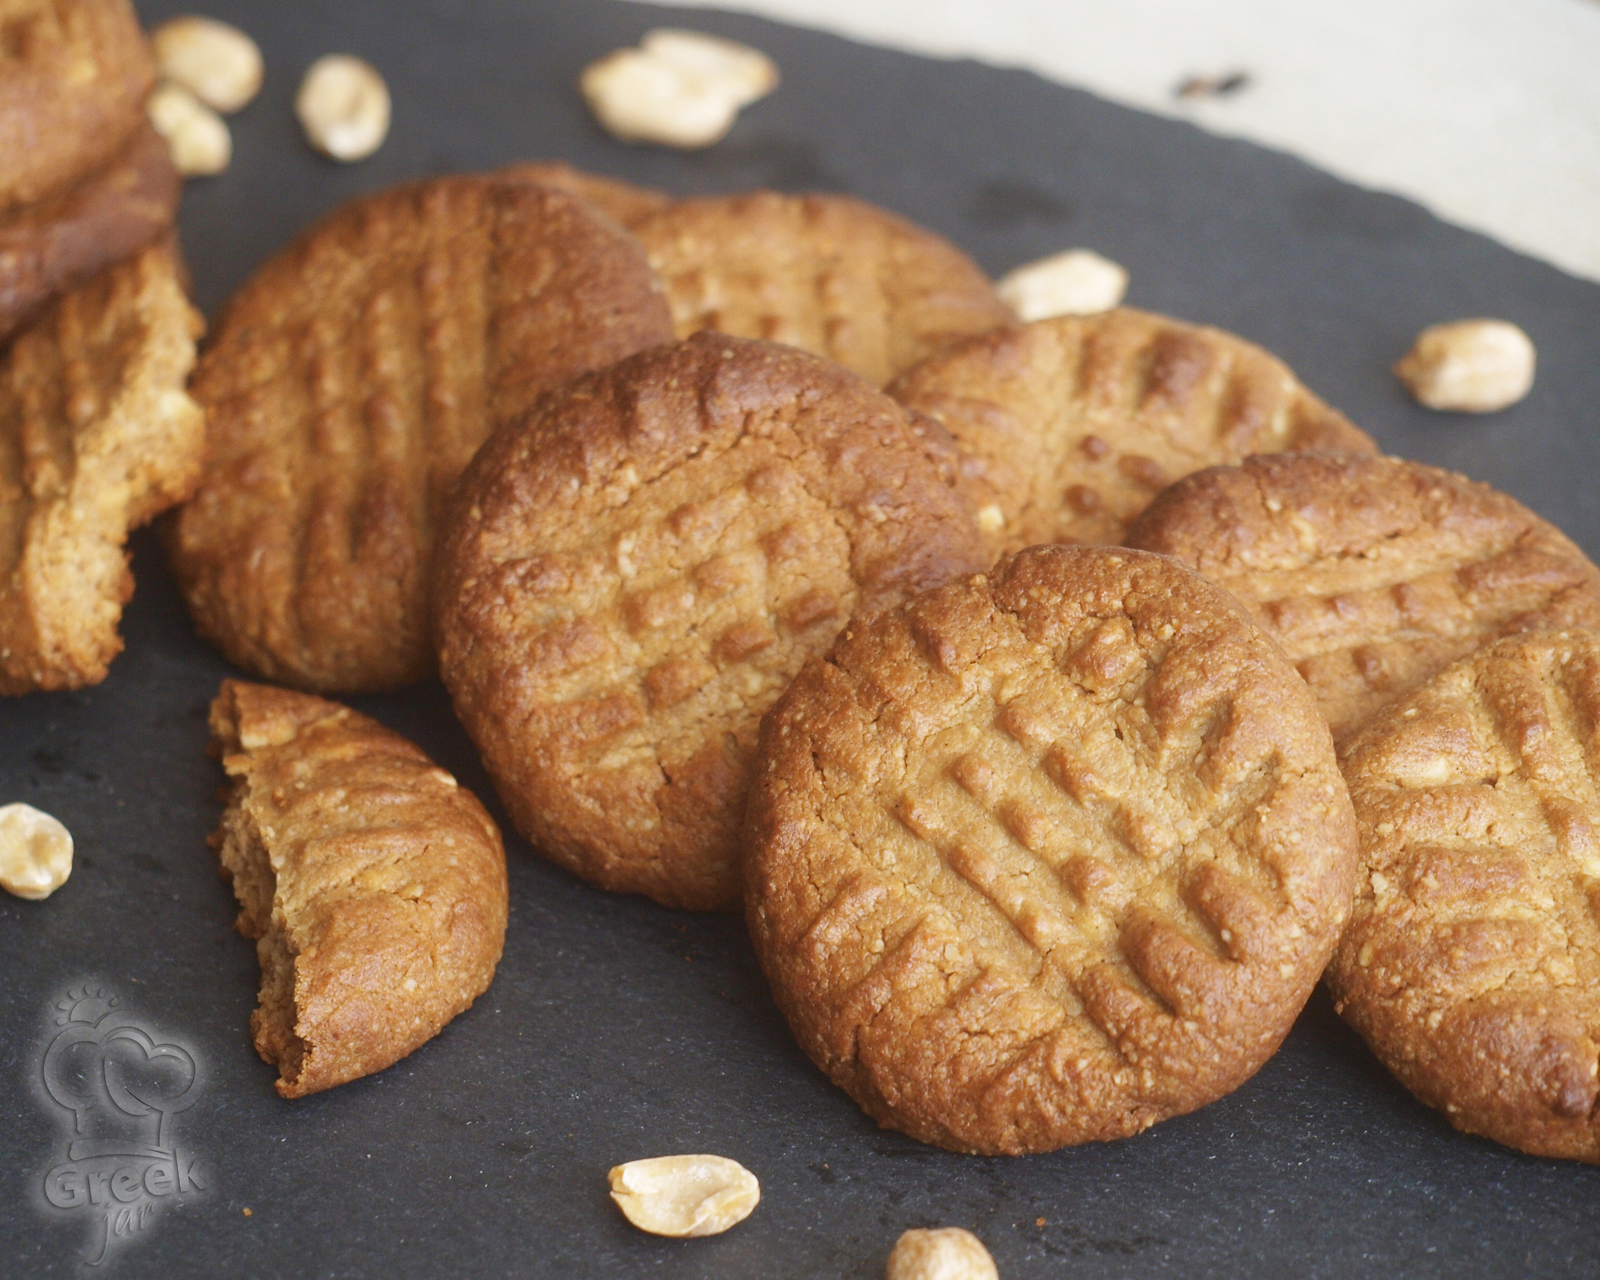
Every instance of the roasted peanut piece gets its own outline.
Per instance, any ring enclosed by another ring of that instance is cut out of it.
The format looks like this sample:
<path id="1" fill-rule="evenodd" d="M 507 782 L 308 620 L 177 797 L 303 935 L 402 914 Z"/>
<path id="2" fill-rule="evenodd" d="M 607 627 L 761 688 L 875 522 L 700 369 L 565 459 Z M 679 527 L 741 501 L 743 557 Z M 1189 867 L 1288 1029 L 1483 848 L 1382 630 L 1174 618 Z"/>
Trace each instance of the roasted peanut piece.
<path id="1" fill-rule="evenodd" d="M 741 108 L 772 92 L 779 80 L 776 65 L 761 52 L 728 40 L 689 31 L 662 29 L 647 33 L 638 48 L 617 50 L 587 67 L 580 78 L 580 89 L 603 128 L 626 141 L 654 142 L 687 150 L 711 145 L 726 135 Z"/>
<path id="2" fill-rule="evenodd" d="M 888 1260 L 886 1280 L 998 1280 L 997 1268 L 989 1252 L 976 1236 L 962 1228 L 943 1228 L 934 1230 L 914 1229 L 906 1231 L 897 1242 Z"/>
<path id="3" fill-rule="evenodd" d="M 372 66 L 361 59 L 345 55 L 327 55 L 315 61 L 305 75 L 296 98 L 296 112 L 310 145 L 336 160 L 351 162 L 367 158 L 382 145 L 390 125 L 390 97 L 384 80 Z"/>
<path id="4" fill-rule="evenodd" d="M 1046 257 L 1013 269 L 997 283 L 997 292 L 1023 322 L 1030 322 L 1068 314 L 1094 314 L 1117 306 L 1125 295 L 1129 279 L 1128 272 L 1120 265 L 1090 250 L 1074 249 Z"/>
<path id="5" fill-rule="evenodd" d="M 247 34 L 226 23 L 194 15 L 167 20 L 152 31 L 151 40 L 160 76 L 189 90 L 195 97 L 218 112 L 231 113 L 240 110 L 257 95 L 263 79 L 263 62 L 259 49 Z"/>
<path id="6" fill-rule="evenodd" d="M 689 1237 L 719 1234 L 748 1217 L 761 1199 L 758 1179 L 736 1161 L 712 1155 L 683 1155 L 637 1160 L 612 1168 L 608 1174 L 612 1197 L 632 1224 L 652 1234 L 674 1237 Z"/>
<path id="7" fill-rule="evenodd" d="M 160 84 L 146 101 L 147 114 L 154 127 L 167 141 L 174 167 L 182 174 L 191 176 L 217 174 L 227 169 L 231 161 L 231 133 L 222 118 L 187 89 L 175 83 Z"/>
<path id="8" fill-rule="evenodd" d="M 1394 367 L 1395 373 L 1420 403 L 1433 409 L 1480 413 L 1494 412 L 1514 404 L 1527 395 L 1535 377 L 1536 351 L 1528 335 L 1513 323 L 1495 319 L 1470 319 L 1432 326 L 1421 333 L 1405 356 Z"/>
<path id="9" fill-rule="evenodd" d="M 72 870 L 73 840 L 66 827 L 52 816 L 23 803 L 13 803 L 0 808 L 0 887 L 19 897 L 36 900 L 46 898 L 67 880 Z"/>

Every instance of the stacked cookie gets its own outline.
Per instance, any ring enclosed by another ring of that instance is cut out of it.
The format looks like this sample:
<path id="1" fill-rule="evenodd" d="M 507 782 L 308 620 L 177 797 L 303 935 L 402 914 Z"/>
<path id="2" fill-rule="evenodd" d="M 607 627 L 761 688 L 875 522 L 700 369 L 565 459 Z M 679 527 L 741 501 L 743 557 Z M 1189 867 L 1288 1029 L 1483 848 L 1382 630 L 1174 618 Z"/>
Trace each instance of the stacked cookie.
<path id="1" fill-rule="evenodd" d="M 1587 1156 L 1586 1015 L 1560 954 L 1578 908 L 1558 859 L 1583 861 L 1597 796 L 1564 783 L 1596 722 L 1580 677 L 1600 614 L 1600 574 L 1568 539 L 1509 498 L 1445 472 L 1390 458 L 1269 354 L 1229 334 L 1127 309 L 1015 325 L 978 268 L 941 238 L 855 200 L 760 193 L 683 201 L 552 163 L 380 192 L 340 209 L 259 272 L 226 310 L 192 384 L 210 419 L 210 459 L 196 495 L 168 527 L 173 561 L 201 631 L 259 675 L 323 693 L 395 687 L 438 669 L 517 827 L 543 854 L 599 886 L 697 910 L 743 906 L 778 1002 L 811 1057 L 879 1121 L 957 1151 L 1024 1152 L 1129 1134 L 1223 1096 L 1272 1055 L 1332 957 L 1340 1006 L 1415 1089 L 1463 1125 L 1535 1149 Z M 504 925 L 503 880 L 487 869 L 425 891 L 487 922 L 473 952 L 426 990 L 411 1040 L 319 1025 L 317 984 L 337 981 L 294 958 L 314 930 L 306 853 L 262 854 L 243 791 L 221 841 L 264 966 L 257 1039 L 292 1095 L 375 1069 L 428 1036 L 487 983 Z M 1550 1060 L 1565 1083 L 1496 1090 L 1485 1073 Z M 333 705 L 310 700 L 291 719 L 367 733 Z M 1519 739 L 1474 671 L 1518 689 Z M 1494 885 L 1544 886 L 1514 928 Z M 358 1010 L 389 1018 L 401 1000 L 381 977 Z M 1460 790 L 1498 749 L 1489 799 Z M 223 750 L 252 749 L 221 710 Z M 1503 803 L 1498 780 L 1528 777 Z"/>
<path id="2" fill-rule="evenodd" d="M 117 623 L 133 586 L 124 549 L 128 531 L 186 497 L 199 472 L 204 433 L 202 414 L 184 392 L 201 323 L 184 296 L 182 268 L 171 232 L 180 185 L 164 144 L 145 120 L 143 105 L 154 71 L 143 33 L 127 0 L 23 0 L 0 11 L 0 694 L 76 687 L 101 681 L 121 645 Z"/>

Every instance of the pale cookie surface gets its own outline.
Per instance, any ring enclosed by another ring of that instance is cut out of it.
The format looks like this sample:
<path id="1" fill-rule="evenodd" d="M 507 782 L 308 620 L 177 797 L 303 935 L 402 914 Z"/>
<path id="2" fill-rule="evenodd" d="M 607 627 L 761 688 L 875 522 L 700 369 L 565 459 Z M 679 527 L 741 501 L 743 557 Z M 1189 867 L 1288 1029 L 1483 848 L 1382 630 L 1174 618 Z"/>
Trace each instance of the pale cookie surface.
<path id="1" fill-rule="evenodd" d="M 297 1098 L 381 1070 L 428 1041 L 488 987 L 503 946 L 508 906 L 505 860 L 499 832 L 477 799 L 406 739 L 348 708 L 296 692 L 227 680 L 210 708 L 211 737 L 232 782 L 230 801 L 212 841 L 240 904 L 238 931 L 256 941 L 263 979 L 251 1026 L 257 1052 L 280 1069 L 277 1092 Z"/>
<path id="2" fill-rule="evenodd" d="M 1600 632 L 1577 630 L 1512 636 L 1459 662 L 1380 714 L 1347 746 L 1342 758 L 1359 824 L 1363 863 L 1351 920 L 1327 978 L 1338 1008 L 1403 1084 L 1457 1127 L 1529 1152 L 1600 1163 L 1600 874 Z"/>
<path id="3" fill-rule="evenodd" d="M 950 242 L 886 211 L 844 196 L 791 196 L 759 191 L 742 195 L 683 200 L 633 225 L 667 287 L 677 332 L 682 338 L 704 329 L 785 343 L 832 359 L 878 384 L 959 338 L 1011 322 L 1011 314 L 980 269 Z"/>
<path id="4" fill-rule="evenodd" d="M 130 0 L 0 0 L 0 210 L 43 199 L 108 161 L 142 120 L 141 105 L 154 79 L 154 62 Z"/>
<path id="5" fill-rule="evenodd" d="M 709 333 L 574 382 L 491 439 L 464 476 L 437 563 L 441 674 L 519 829 L 549 857 L 606 889 L 645 893 L 671 906 L 731 908 L 738 902 L 737 833 L 760 718 L 806 659 L 821 652 L 856 608 L 888 602 L 981 564 L 976 535 L 944 460 L 895 403 L 841 368 L 792 349 Z"/>
<path id="6" fill-rule="evenodd" d="M 1129 550 L 1037 548 L 887 612 L 855 618 L 823 660 L 809 663 L 766 719 L 746 826 L 746 911 L 758 955 L 802 1048 L 878 1122 L 953 1150 L 1017 1154 L 1127 1135 L 1223 1096 L 1253 1074 L 1279 1045 L 1321 973 L 1347 914 L 1355 865 L 1355 827 L 1328 733 L 1302 681 L 1227 595 L 1174 562 Z"/>
<path id="7" fill-rule="evenodd" d="M 1469 652 L 1512 632 L 1560 626 L 1600 626 L 1600 572 L 1565 535 L 1508 496 L 1454 473 L 1395 458 L 1305 453 L 1252 457 L 1237 467 L 1217 467 L 1189 477 L 1164 492 L 1129 532 L 1127 544 L 1178 558 L 1236 596 L 1280 645 L 1310 685 L 1339 742 L 1379 710 Z"/>
<path id="8" fill-rule="evenodd" d="M 1126 308 L 1091 316 L 1065 316 L 995 331 L 960 344 L 911 370 L 888 388 L 890 395 L 943 423 L 961 451 L 975 509 L 995 552 L 1050 542 L 1107 543 L 1120 542 L 1129 524 L 1163 488 L 1188 472 L 1264 452 L 1311 448 L 1374 451 L 1365 435 L 1303 387 L 1285 365 L 1267 352 L 1229 333 Z"/>
<path id="9" fill-rule="evenodd" d="M 564 192 L 491 177 L 457 177 L 415 183 L 345 204 L 259 271 L 227 307 L 192 384 L 210 419 L 208 467 L 194 499 L 179 515 L 168 546 L 198 628 L 236 663 L 284 683 L 325 690 L 375 689 L 417 680 L 433 668 L 426 584 L 435 527 L 450 487 L 495 424 L 514 417 L 550 386 L 672 337 L 666 307 L 640 248 L 624 231 Z"/>
<path id="10" fill-rule="evenodd" d="M 204 415 L 184 391 L 202 324 L 180 288 L 172 249 L 163 245 L 146 249 L 57 300 L 20 332 L 0 357 L 0 694 L 79 687 L 100 681 L 123 644 L 116 628 L 134 586 L 124 548 L 129 531 L 187 496 L 199 473 L 205 440 Z"/>

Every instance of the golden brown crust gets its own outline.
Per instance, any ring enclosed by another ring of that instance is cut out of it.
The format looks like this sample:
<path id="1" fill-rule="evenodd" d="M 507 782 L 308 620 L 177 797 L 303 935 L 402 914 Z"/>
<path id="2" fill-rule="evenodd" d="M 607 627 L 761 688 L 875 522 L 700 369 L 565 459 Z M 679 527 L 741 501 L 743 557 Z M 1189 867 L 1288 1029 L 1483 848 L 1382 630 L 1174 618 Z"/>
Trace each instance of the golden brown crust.
<path id="1" fill-rule="evenodd" d="M 213 842 L 241 905 L 237 929 L 257 941 L 262 970 L 261 1004 L 250 1020 L 258 1053 L 281 1069 L 276 1088 L 283 1097 L 300 1097 L 383 1069 L 429 1040 L 488 987 L 501 952 L 509 907 L 505 862 L 499 831 L 475 797 L 407 740 L 347 708 L 305 694 L 228 680 L 211 706 L 212 742 L 233 782 L 230 802 Z"/>
<path id="2" fill-rule="evenodd" d="M 854 619 L 824 659 L 810 662 L 763 723 L 757 779 L 746 816 L 747 921 L 778 1002 L 805 1051 L 879 1122 L 954 1150 L 1015 1154 L 1128 1135 L 1235 1089 L 1273 1053 L 1315 984 L 1347 914 L 1355 865 L 1355 827 L 1326 728 L 1296 674 L 1228 596 L 1170 560 L 1121 549 L 1037 548 L 887 612 Z"/>
<path id="3" fill-rule="evenodd" d="M 182 181 L 171 162 L 167 142 L 146 123 L 136 129 L 126 144 L 106 165 L 47 199 L 0 214 L 0 344 L 33 311 L 55 295 L 161 237 L 173 225 Z"/>
<path id="4" fill-rule="evenodd" d="M 1512 632 L 1563 626 L 1600 626 L 1600 572 L 1564 534 L 1506 495 L 1455 473 L 1395 458 L 1303 453 L 1263 456 L 1194 474 L 1162 493 L 1129 532 L 1128 545 L 1174 556 L 1234 594 L 1298 666 L 1340 743 L 1378 710 L 1477 648 Z"/>
<path id="5" fill-rule="evenodd" d="M 1600 632 L 1577 630 L 1512 636 L 1469 656 L 1377 715 L 1346 748 L 1342 758 L 1358 820 L 1364 863 L 1351 920 L 1327 976 L 1338 1008 L 1406 1087 L 1458 1127 L 1534 1154 L 1600 1162 L 1600 1048 L 1600 751 Z"/>
<path id="6" fill-rule="evenodd" d="M 879 208 L 847 197 L 826 195 L 789 196 L 761 190 L 748 194 L 681 200 L 633 225 L 668 291 L 679 337 L 707 329 L 788 344 L 833 359 L 878 385 L 957 339 L 1013 321 L 1012 315 L 979 268 L 949 241 Z"/>
<path id="7" fill-rule="evenodd" d="M 672 336 L 666 307 L 640 247 L 620 228 L 569 195 L 522 182 L 466 175 L 411 184 L 345 204 L 261 269 L 228 306 L 194 377 L 193 392 L 209 416 L 209 459 L 199 490 L 173 524 L 170 553 L 198 627 L 235 662 L 286 684 L 325 690 L 375 689 L 415 681 L 434 667 L 428 624 L 427 577 L 437 520 L 451 485 L 495 424 L 520 414 L 544 389 Z"/>
<path id="8" fill-rule="evenodd" d="M 975 507 L 995 553 L 1047 542 L 1120 543 L 1128 526 L 1163 487 L 1194 470 L 1260 453 L 1294 449 L 1375 450 L 1370 439 L 1303 387 L 1279 359 L 1232 334 L 1125 307 L 1091 316 L 1064 316 L 996 331 L 968 340 L 910 370 L 886 390 L 905 404 L 940 421 L 956 440 Z"/>
<path id="9" fill-rule="evenodd" d="M 499 175 L 509 179 L 531 182 L 555 188 L 584 199 L 624 226 L 632 226 L 646 216 L 670 205 L 673 199 L 664 192 L 581 170 L 563 161 L 515 162 L 497 171 Z"/>
<path id="10" fill-rule="evenodd" d="M 142 104 L 154 81 L 154 62 L 130 0 L 0 0 L 0 210 L 41 200 L 108 162 L 142 120 Z"/>
<path id="11" fill-rule="evenodd" d="M 823 650 L 852 610 L 891 601 L 980 564 L 975 530 L 953 487 L 953 476 L 892 401 L 843 369 L 790 348 L 707 333 L 674 347 L 643 353 L 544 399 L 522 423 L 498 431 L 464 475 L 437 561 L 441 673 L 519 829 L 549 857 L 606 889 L 644 893 L 669 905 L 706 909 L 738 904 L 737 831 L 760 717 L 807 658 Z"/>
<path id="12" fill-rule="evenodd" d="M 0 694 L 78 687 L 99 682 L 123 645 L 116 628 L 134 585 L 124 549 L 128 532 L 186 496 L 198 477 L 204 443 L 204 415 L 183 391 L 202 325 L 179 286 L 171 249 L 161 245 L 146 249 L 57 300 L 26 327 L 0 355 Z"/>

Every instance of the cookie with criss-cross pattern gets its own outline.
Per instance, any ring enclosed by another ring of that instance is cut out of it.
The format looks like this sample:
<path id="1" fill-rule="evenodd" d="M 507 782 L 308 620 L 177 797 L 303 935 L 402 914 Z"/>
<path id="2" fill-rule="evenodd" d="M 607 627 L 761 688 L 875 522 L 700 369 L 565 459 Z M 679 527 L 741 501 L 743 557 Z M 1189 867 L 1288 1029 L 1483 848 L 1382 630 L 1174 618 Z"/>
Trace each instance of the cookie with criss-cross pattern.
<path id="1" fill-rule="evenodd" d="M 542 161 L 538 162 L 516 162 L 497 171 L 504 177 L 552 187 L 582 198 L 624 226 L 631 226 L 646 216 L 668 206 L 673 201 L 666 193 L 579 169 L 563 161 Z"/>
<path id="2" fill-rule="evenodd" d="M 257 272 L 227 307 L 193 380 L 192 392 L 208 411 L 208 464 L 199 489 L 169 530 L 172 561 L 199 629 L 238 664 L 283 683 L 322 690 L 369 690 L 408 683 L 434 668 L 426 585 L 437 521 L 454 480 L 495 425 L 515 417 L 549 387 L 673 337 L 665 301 L 640 247 L 621 227 L 569 193 L 490 175 L 436 178 L 365 197 L 339 208 Z"/>
<path id="3" fill-rule="evenodd" d="M 1092 316 L 1064 316 L 994 331 L 963 342 L 907 371 L 886 390 L 909 407 L 939 420 L 957 441 L 978 519 L 995 552 L 1048 543 L 1120 543 L 1130 522 L 1171 482 L 1202 467 L 1238 461 L 1250 454 L 1303 449 L 1375 450 L 1367 436 L 1302 386 L 1286 366 L 1266 351 L 1229 333 L 1123 307 Z"/>
<path id="4" fill-rule="evenodd" d="M 962 252 L 940 236 L 865 202 L 834 195 L 793 196 L 758 190 L 747 194 L 680 200 L 632 224 L 666 286 L 678 335 L 683 338 L 705 329 L 785 343 L 831 358 L 877 385 L 959 338 L 1015 320 L 982 271 Z"/>
<path id="5" fill-rule="evenodd" d="M 0 211 L 44 199 L 109 161 L 143 120 L 142 104 L 154 81 L 154 61 L 130 0 L 0 0 Z"/>
<path id="6" fill-rule="evenodd" d="M 106 165 L 44 200 L 0 213 L 0 344 L 29 314 L 59 293 L 165 235 L 175 218 L 182 181 L 172 163 L 166 141 L 147 123 L 137 127 L 128 142 Z"/>
<path id="7" fill-rule="evenodd" d="M 835 364 L 774 344 L 706 333 L 676 346 L 642 353 L 544 398 L 524 421 L 497 431 L 464 475 L 439 549 L 436 593 L 441 674 L 519 829 L 553 860 L 607 889 L 644 893 L 670 906 L 731 908 L 738 902 L 737 833 L 760 718 L 806 659 L 824 650 L 847 617 L 981 564 L 978 539 L 943 453 L 893 401 Z"/>
<path id="8" fill-rule="evenodd" d="M 130 531 L 187 496 L 199 474 L 205 441 L 204 415 L 184 391 L 202 324 L 180 286 L 175 247 L 157 244 L 94 277 L 35 316 L 0 354 L 0 694 L 80 687 L 101 681 L 122 645 L 117 624 L 134 587 L 125 546 Z"/>
<path id="9" fill-rule="evenodd" d="M 261 971 L 259 1006 L 250 1019 L 257 1052 L 281 1071 L 276 1087 L 282 1097 L 300 1097 L 383 1069 L 429 1040 L 488 988 L 501 953 L 508 912 L 506 864 L 499 832 L 477 799 L 408 740 L 344 706 L 296 692 L 227 679 L 210 709 L 212 743 L 232 781 L 228 805 L 212 843 L 240 904 L 237 929 L 256 942 Z"/>
<path id="10" fill-rule="evenodd" d="M 1170 559 L 1122 549 L 1038 547 L 888 611 L 854 619 L 822 660 L 810 662 L 765 719 L 746 827 L 746 907 L 753 940 L 780 1006 L 805 1051 L 876 1120 L 925 1141 L 972 1153 L 1021 1153 L 1128 1135 L 1223 1096 L 1253 1074 L 1278 1046 L 1320 976 L 1348 912 L 1355 867 L 1355 825 L 1326 726 L 1296 672 L 1227 594 Z"/>
<path id="11" fill-rule="evenodd" d="M 1600 634 L 1591 629 L 1510 636 L 1465 658 L 1378 714 L 1343 750 L 1342 761 L 1358 821 L 1363 863 L 1352 915 L 1327 976 L 1338 1009 L 1407 1088 L 1459 1128 L 1534 1154 L 1600 1163 L 1600 781 Z"/>
<path id="12" fill-rule="evenodd" d="M 1340 742 L 1382 707 L 1473 650 L 1513 632 L 1552 627 L 1600 626 L 1600 571 L 1565 535 L 1507 495 L 1457 474 L 1397 458 L 1305 453 L 1261 456 L 1192 475 L 1162 493 L 1128 533 L 1127 544 L 1176 557 L 1223 587 L 1245 604 L 1303 674 Z"/>

